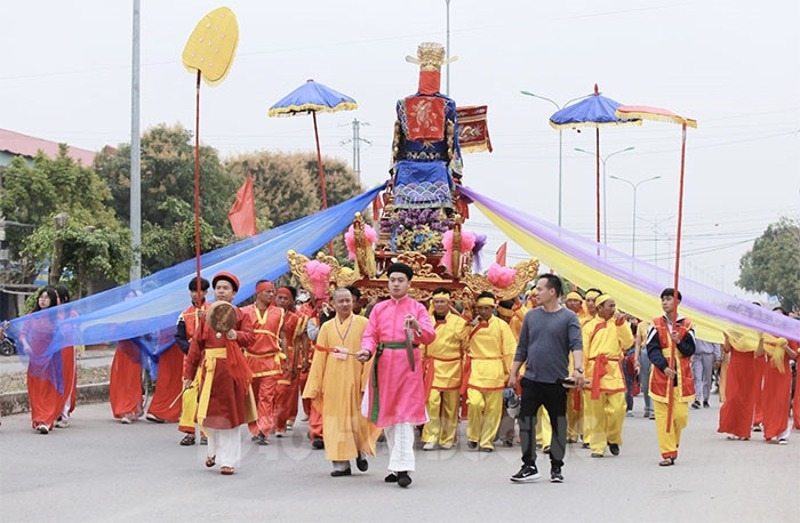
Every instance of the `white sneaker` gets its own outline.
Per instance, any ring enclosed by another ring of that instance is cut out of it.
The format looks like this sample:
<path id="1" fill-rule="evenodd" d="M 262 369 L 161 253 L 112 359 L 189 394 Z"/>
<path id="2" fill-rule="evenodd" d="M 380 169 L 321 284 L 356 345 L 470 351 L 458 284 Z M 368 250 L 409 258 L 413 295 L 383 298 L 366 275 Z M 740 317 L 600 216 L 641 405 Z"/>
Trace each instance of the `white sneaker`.
<path id="1" fill-rule="evenodd" d="M 436 450 L 437 447 L 437 443 L 433 442 L 428 442 L 423 445 L 422 450 L 427 451 L 431 451 Z"/>
<path id="2" fill-rule="evenodd" d="M 55 427 L 60 428 L 66 428 L 70 426 L 70 419 L 68 418 L 59 418 L 55 423 Z"/>
<path id="3" fill-rule="evenodd" d="M 120 423 L 129 425 L 130 424 L 132 423 L 132 419 L 131 418 L 127 416 L 124 416 L 120 418 Z"/>
<path id="4" fill-rule="evenodd" d="M 49 433 L 49 429 L 47 425 L 41 423 L 36 426 L 35 430 L 39 433 L 41 434 L 45 434 L 45 435 Z"/>
<path id="5" fill-rule="evenodd" d="M 777 442 L 778 445 L 787 445 L 788 443 L 787 439 L 785 438 L 779 438 Z"/>

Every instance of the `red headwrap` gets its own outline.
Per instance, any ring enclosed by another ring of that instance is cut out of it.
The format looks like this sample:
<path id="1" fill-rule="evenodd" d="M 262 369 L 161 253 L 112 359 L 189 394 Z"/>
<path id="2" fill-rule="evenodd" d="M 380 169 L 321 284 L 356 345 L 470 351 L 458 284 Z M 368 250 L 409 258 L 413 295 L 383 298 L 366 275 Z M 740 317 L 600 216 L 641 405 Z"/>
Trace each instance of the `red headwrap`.
<path id="1" fill-rule="evenodd" d="M 284 296 L 290 299 L 294 298 L 293 297 L 291 292 L 288 288 L 284 287 L 282 287 L 277 290 L 276 295 L 277 296 Z"/>
<path id="2" fill-rule="evenodd" d="M 274 291 L 274 285 L 270 282 L 266 281 L 264 282 L 258 283 L 256 287 L 256 292 L 269 291 Z"/>

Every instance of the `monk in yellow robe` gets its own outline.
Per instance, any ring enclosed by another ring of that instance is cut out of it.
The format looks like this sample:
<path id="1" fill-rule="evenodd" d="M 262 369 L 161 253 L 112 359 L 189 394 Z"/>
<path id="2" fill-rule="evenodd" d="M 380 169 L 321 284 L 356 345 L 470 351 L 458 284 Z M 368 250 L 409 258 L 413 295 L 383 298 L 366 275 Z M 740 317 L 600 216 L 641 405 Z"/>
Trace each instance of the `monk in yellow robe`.
<path id="1" fill-rule="evenodd" d="M 576 388 L 568 390 L 567 407 L 567 443 L 576 443 L 583 432 L 583 412 L 582 391 Z M 580 321 L 581 317 L 584 313 L 583 298 L 577 291 L 571 291 L 566 296 L 564 306 L 578 315 Z M 574 360 L 571 352 L 569 355 L 569 374 L 571 375 L 574 370 Z"/>
<path id="2" fill-rule="evenodd" d="M 349 290 L 342 288 L 334 291 L 333 300 L 336 316 L 322 325 L 317 338 L 317 346 L 303 394 L 303 398 L 311 399 L 316 410 L 321 413 L 327 459 L 333 462 L 332 477 L 351 476 L 350 460 L 355 459 L 357 467 L 362 473 L 368 470 L 366 455 L 375 456 L 375 444 L 380 431 L 361 414 L 360 405 L 367 381 L 369 366 L 363 364 L 354 356 L 360 349 L 364 331 L 368 323 L 367 318 L 353 314 L 353 296 Z"/>
<path id="3" fill-rule="evenodd" d="M 589 437 L 591 456 L 597 458 L 603 457 L 607 445 L 612 455 L 618 456 L 622 442 L 622 427 L 626 414 L 625 385 L 621 362 L 624 358 L 624 351 L 633 344 L 633 334 L 624 316 L 616 311 L 616 301 L 610 296 L 605 294 L 596 298 L 597 316 L 585 324 L 582 330 L 586 376 L 591 377 L 591 386 L 585 406 L 585 431 Z"/>

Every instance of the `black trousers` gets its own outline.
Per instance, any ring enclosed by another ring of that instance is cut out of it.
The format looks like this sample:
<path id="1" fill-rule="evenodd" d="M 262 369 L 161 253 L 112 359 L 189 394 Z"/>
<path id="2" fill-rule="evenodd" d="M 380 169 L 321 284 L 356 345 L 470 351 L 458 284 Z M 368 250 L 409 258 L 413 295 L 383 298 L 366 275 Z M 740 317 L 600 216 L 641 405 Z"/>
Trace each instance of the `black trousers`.
<path id="1" fill-rule="evenodd" d="M 536 441 L 535 428 L 537 421 L 537 410 L 543 405 L 548 413 L 550 418 L 552 429 L 552 440 L 550 444 L 550 458 L 552 466 L 562 466 L 565 453 L 567 433 L 567 421 L 566 417 L 567 399 L 567 391 L 561 384 L 556 384 L 536 382 L 522 378 L 521 383 L 522 391 L 519 421 L 522 452 L 522 461 L 529 466 L 535 465 L 536 457 Z"/>

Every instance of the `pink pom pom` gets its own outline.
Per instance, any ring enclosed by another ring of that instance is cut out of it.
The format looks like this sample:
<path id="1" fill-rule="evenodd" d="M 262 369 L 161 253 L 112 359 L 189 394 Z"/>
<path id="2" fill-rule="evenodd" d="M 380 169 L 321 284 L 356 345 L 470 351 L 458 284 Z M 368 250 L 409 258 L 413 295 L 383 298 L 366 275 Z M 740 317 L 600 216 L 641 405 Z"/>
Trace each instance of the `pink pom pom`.
<path id="1" fill-rule="evenodd" d="M 329 279 L 331 270 L 330 266 L 317 260 L 313 260 L 306 263 L 304 267 L 305 271 L 308 276 L 313 288 L 312 289 L 314 297 L 318 299 L 323 299 L 327 297 Z"/>
<path id="2" fill-rule="evenodd" d="M 446 251 L 450 251 L 452 248 L 453 234 L 451 230 L 447 230 L 443 235 L 442 238 L 442 242 L 443 246 Z"/>
<path id="3" fill-rule="evenodd" d="M 461 236 L 461 252 L 463 253 L 471 251 L 475 245 L 476 237 L 473 232 L 466 231 L 462 231 Z"/>
<path id="4" fill-rule="evenodd" d="M 346 246 L 348 251 L 348 259 L 355 260 L 356 256 L 355 249 L 356 249 L 355 242 L 354 231 L 354 227 L 355 226 L 351 225 L 346 233 L 344 237 Z"/>
<path id="5" fill-rule="evenodd" d="M 516 270 L 512 268 L 506 268 L 494 262 L 489 268 L 487 272 L 487 279 L 496 287 L 502 289 L 508 288 L 516 275 Z"/>
<path id="6" fill-rule="evenodd" d="M 352 260 L 356 260 L 356 248 L 354 232 L 354 227 L 352 224 L 345 235 L 345 242 L 348 252 L 348 259 Z M 364 227 L 364 236 L 367 242 L 373 247 L 377 240 L 378 236 L 374 228 L 365 224 Z"/>

